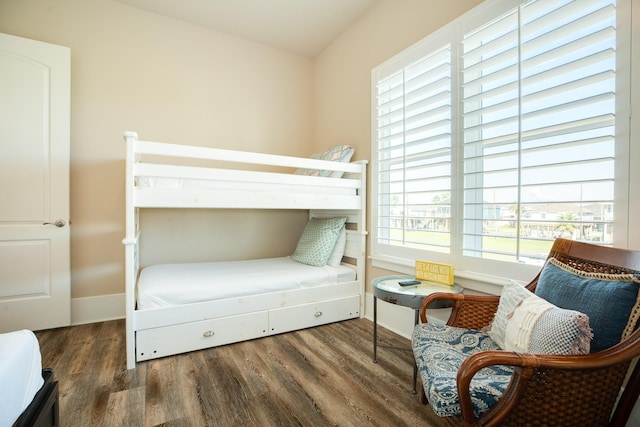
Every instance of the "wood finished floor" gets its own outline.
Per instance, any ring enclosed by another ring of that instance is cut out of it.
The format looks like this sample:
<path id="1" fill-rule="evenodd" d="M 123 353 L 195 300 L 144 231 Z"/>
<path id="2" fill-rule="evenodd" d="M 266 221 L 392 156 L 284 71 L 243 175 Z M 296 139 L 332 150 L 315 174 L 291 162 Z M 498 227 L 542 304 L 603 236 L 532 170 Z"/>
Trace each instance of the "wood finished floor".
<path id="1" fill-rule="evenodd" d="M 372 322 L 366 319 L 356 319 L 305 330 L 139 363 L 135 370 L 126 370 L 124 320 L 111 321 L 36 332 L 40 343 L 44 367 L 52 367 L 60 388 L 60 413 L 62 426 L 328 426 L 441 426 L 438 417 L 411 392 L 412 352 L 378 347 L 378 363 L 372 362 Z M 409 348 L 409 341 L 383 328 L 378 328 L 379 339 L 382 344 Z"/>

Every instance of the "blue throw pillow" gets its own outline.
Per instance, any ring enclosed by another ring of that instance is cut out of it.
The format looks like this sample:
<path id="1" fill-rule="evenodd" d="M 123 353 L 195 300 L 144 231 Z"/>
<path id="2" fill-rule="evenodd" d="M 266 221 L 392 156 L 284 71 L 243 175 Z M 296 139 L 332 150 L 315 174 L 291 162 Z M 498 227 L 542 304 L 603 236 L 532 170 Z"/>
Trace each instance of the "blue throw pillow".
<path id="1" fill-rule="evenodd" d="M 633 332 L 639 315 L 639 309 L 638 292 L 640 284 L 640 277 L 629 274 L 611 274 L 589 273 L 577 270 L 551 258 L 543 268 L 535 291 L 536 295 L 561 308 L 578 311 L 587 315 L 593 332 L 593 339 L 591 343 L 591 352 L 597 352 L 608 348 L 616 344 Z"/>

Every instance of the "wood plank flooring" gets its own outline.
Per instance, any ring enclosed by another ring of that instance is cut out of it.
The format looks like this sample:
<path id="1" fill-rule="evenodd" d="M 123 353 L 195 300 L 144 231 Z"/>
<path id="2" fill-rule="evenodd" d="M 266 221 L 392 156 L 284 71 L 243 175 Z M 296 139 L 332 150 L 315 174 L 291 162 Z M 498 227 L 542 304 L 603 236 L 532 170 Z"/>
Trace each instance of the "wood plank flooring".
<path id="1" fill-rule="evenodd" d="M 378 363 L 372 362 L 372 322 L 366 319 L 356 319 L 305 330 L 139 363 L 135 370 L 126 370 L 124 320 L 111 321 L 36 332 L 40 343 L 44 367 L 52 367 L 60 388 L 60 413 L 62 426 L 276 426 L 441 426 L 439 418 L 412 393 L 412 353 L 378 346 Z M 380 343 L 409 349 L 409 341 L 379 326 L 378 332 Z"/>

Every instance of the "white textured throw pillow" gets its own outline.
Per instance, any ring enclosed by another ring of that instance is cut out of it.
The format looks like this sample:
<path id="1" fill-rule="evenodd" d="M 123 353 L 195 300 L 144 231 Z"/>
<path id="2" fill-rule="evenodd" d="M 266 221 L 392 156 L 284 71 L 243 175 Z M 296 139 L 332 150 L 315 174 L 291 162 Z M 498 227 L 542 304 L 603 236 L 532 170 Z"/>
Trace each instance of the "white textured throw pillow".
<path id="1" fill-rule="evenodd" d="M 504 287 L 501 296 L 501 301 L 489 334 L 496 343 L 505 350 L 543 354 L 587 354 L 590 350 L 590 342 L 593 336 L 589 323 L 588 315 L 572 310 L 561 309 L 532 293 L 519 284 L 513 283 Z"/>
<path id="2" fill-rule="evenodd" d="M 504 349 L 516 351 L 527 352 L 531 343 L 532 332 L 535 325 L 545 312 L 554 307 L 553 305 L 540 298 L 533 295 L 522 300 L 516 307 L 507 320 L 504 342 Z"/>
<path id="3" fill-rule="evenodd" d="M 531 293 L 520 284 L 513 282 L 504 286 L 501 293 L 499 305 L 488 333 L 493 340 L 500 348 L 504 349 L 506 345 L 504 341 L 505 337 L 508 319 L 518 304 Z"/>
<path id="4" fill-rule="evenodd" d="M 346 217 L 337 217 L 333 218 L 312 218 L 307 224 L 299 240 L 296 248 L 291 258 L 295 261 L 305 264 L 315 266 L 322 266 L 326 265 L 339 237 L 340 231 L 343 227 L 347 219 Z"/>

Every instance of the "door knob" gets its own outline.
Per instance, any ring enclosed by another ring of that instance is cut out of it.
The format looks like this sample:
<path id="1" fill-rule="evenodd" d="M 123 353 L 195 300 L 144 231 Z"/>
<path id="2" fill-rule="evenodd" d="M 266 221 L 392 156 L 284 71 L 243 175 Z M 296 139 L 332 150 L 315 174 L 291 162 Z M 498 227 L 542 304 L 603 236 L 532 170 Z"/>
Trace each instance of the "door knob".
<path id="1" fill-rule="evenodd" d="M 65 227 L 66 223 L 63 219 L 59 219 L 52 223 L 46 222 L 43 223 L 43 225 L 54 225 L 59 228 Z"/>

